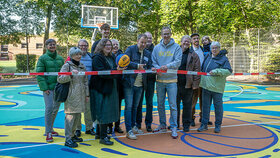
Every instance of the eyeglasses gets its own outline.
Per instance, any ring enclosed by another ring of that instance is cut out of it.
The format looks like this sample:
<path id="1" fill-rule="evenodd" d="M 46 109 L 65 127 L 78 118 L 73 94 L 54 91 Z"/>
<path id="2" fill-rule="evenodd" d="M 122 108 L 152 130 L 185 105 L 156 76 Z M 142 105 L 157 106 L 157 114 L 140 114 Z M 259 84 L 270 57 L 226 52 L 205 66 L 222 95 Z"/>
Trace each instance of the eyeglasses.
<path id="1" fill-rule="evenodd" d="M 88 45 L 79 45 L 79 47 L 88 47 Z"/>
<path id="2" fill-rule="evenodd" d="M 48 46 L 56 46 L 56 44 L 48 44 Z"/>
<path id="3" fill-rule="evenodd" d="M 112 45 L 111 44 L 107 44 L 104 46 L 108 47 L 112 47 Z"/>

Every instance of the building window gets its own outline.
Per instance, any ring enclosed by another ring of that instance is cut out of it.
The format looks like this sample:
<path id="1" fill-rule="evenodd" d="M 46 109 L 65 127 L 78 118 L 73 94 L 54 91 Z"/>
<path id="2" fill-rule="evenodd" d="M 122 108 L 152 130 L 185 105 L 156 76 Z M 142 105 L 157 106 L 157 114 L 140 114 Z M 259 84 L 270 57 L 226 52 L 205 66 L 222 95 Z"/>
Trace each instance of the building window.
<path id="1" fill-rule="evenodd" d="M 26 43 L 22 43 L 21 46 L 21 48 L 27 48 L 27 44 Z"/>
<path id="2" fill-rule="evenodd" d="M 1 51 L 3 52 L 7 52 L 8 50 L 8 45 L 1 45 Z"/>
<path id="3" fill-rule="evenodd" d="M 42 49 L 43 48 L 43 44 L 41 43 L 36 43 L 36 49 Z"/>

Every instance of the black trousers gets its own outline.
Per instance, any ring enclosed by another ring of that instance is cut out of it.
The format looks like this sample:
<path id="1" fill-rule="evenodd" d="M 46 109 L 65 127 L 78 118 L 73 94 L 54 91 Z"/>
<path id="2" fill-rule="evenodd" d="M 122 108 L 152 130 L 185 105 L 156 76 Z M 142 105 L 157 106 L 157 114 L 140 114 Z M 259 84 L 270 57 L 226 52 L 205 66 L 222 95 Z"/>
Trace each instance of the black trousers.
<path id="1" fill-rule="evenodd" d="M 97 124 L 96 129 L 96 135 L 99 135 L 100 137 L 100 139 L 105 139 L 103 138 L 107 137 L 107 130 L 108 124 Z"/>
<path id="2" fill-rule="evenodd" d="M 186 126 L 190 126 L 190 124 L 192 120 L 192 107 L 193 89 L 191 88 L 184 88 L 184 86 L 182 86 L 178 85 L 177 90 L 177 122 L 178 128 L 180 125 L 180 112 L 181 114 L 180 106 L 181 100 L 183 103 L 183 107 L 182 122 L 184 127 Z"/>

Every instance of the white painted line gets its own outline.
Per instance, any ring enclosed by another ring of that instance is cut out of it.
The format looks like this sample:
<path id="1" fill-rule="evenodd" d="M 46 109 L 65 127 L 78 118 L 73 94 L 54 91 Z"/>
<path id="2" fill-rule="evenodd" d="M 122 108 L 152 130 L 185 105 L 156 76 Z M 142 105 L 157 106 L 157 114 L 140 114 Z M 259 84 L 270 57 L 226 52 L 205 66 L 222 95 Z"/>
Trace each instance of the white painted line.
<path id="1" fill-rule="evenodd" d="M 20 149 L 24 149 L 26 148 L 37 147 L 51 145 L 56 145 L 63 144 L 66 142 L 60 142 L 56 143 L 52 143 L 44 144 L 34 145 L 19 147 L 12 148 L 0 149 L 0 153 L 2 151 L 6 151 Z M 280 123 L 280 121 L 275 121 L 277 122 L 268 122 L 252 123 L 240 124 L 234 125 L 230 125 L 222 126 L 222 128 L 228 127 L 232 127 L 247 126 L 254 125 L 271 124 Z M 168 132 L 161 132 L 151 133 L 137 134 L 135 134 L 139 136 L 146 135 L 150 135 L 166 133 L 171 133 L 171 131 L 166 131 Z M 125 135 L 121 135 L 123 136 L 115 136 L 110 138 L 123 138 L 127 136 Z M 95 139 L 85 139 L 83 142 L 94 140 L 97 140 Z M 189 129 L 196 132 L 197 128 L 195 129 Z M 216 127 L 210 127 L 207 129 L 211 129 Z M 178 132 L 184 131 L 182 130 L 178 130 Z"/>

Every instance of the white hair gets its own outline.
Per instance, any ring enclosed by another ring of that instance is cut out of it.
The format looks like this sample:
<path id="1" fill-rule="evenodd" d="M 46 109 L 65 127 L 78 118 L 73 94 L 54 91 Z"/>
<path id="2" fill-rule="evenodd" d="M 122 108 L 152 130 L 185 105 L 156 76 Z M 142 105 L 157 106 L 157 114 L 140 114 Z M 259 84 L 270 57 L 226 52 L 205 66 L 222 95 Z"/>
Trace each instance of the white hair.
<path id="1" fill-rule="evenodd" d="M 210 46 L 211 49 L 213 46 L 217 46 L 217 47 L 221 48 L 221 47 L 220 43 L 216 41 L 212 41 L 211 45 Z"/>

